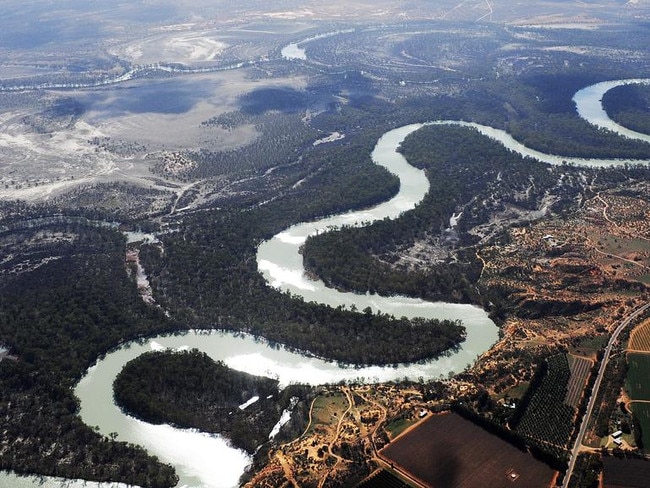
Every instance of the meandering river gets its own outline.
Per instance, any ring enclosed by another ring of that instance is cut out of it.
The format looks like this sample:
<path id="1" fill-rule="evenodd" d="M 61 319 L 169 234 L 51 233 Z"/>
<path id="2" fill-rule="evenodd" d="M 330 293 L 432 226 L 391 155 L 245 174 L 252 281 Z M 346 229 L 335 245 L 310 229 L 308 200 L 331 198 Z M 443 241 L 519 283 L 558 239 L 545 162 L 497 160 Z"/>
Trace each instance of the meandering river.
<path id="1" fill-rule="evenodd" d="M 461 319 L 467 330 L 467 339 L 458 352 L 431 362 L 395 367 L 347 367 L 269 346 L 266 342 L 247 335 L 212 331 L 193 331 L 176 336 L 156 337 L 145 342 L 128 344 L 102 359 L 88 371 L 75 390 L 81 402 L 81 418 L 105 435 L 117 433 L 118 439 L 141 444 L 164 461 L 174 464 L 181 479 L 179 486 L 218 487 L 234 487 L 250 460 L 244 452 L 230 447 L 225 439 L 197 432 L 147 424 L 125 415 L 114 405 L 112 398 L 112 381 L 126 362 L 148 350 L 166 348 L 197 348 L 237 370 L 278 378 L 281 383 L 298 382 L 317 384 L 362 378 L 366 381 L 386 381 L 399 378 L 434 378 L 462 370 L 497 340 L 497 330 L 484 311 L 474 306 L 428 302 L 407 298 L 343 293 L 329 289 L 320 281 L 306 279 L 299 250 L 308 235 L 326 231 L 333 226 L 366 224 L 378 219 L 393 218 L 415 206 L 430 188 L 423 172 L 412 167 L 396 150 L 403 139 L 424 124 L 415 124 L 389 131 L 379 140 L 372 154 L 373 160 L 399 176 L 401 184 L 399 193 L 392 199 L 371 209 L 348 213 L 293 226 L 258 247 L 258 267 L 271 285 L 333 306 L 343 305 L 362 309 L 368 307 L 398 316 Z M 650 137 L 623 128 L 607 118 L 600 102 L 603 93 L 615 86 L 630 83 L 650 83 L 650 80 L 623 80 L 592 86 L 578 92 L 574 97 L 579 115 L 592 123 L 618 132 L 622 135 L 648 141 Z M 512 150 L 552 164 L 559 164 L 564 161 L 587 165 L 606 166 L 645 161 L 613 160 L 588 160 L 547 155 L 526 148 L 503 131 L 477 124 L 454 121 L 438 121 L 431 124 L 455 124 L 473 127 Z M 50 488 L 63 486 L 107 488 L 121 487 L 125 485 L 36 477 L 17 477 L 12 474 L 0 473 L 0 484 L 7 487 L 20 488 L 43 486 Z"/>
<path id="2" fill-rule="evenodd" d="M 385 134 L 378 142 L 372 154 L 373 160 L 398 176 L 401 183 L 399 193 L 390 200 L 371 209 L 349 213 L 291 227 L 260 246 L 258 252 L 258 266 L 271 285 L 300 294 L 307 300 L 316 300 L 333 306 L 344 305 L 361 309 L 367 306 L 398 316 L 461 319 L 467 330 L 467 338 L 458 351 L 439 359 L 421 364 L 406 364 L 395 367 L 364 367 L 346 366 L 282 349 L 277 349 L 251 336 L 224 332 L 193 331 L 180 336 L 156 337 L 144 343 L 133 343 L 106 356 L 91 369 L 74 390 L 81 401 L 81 418 L 89 425 L 98 427 L 102 434 L 118 433 L 118 439 L 140 444 L 164 461 L 174 464 L 181 479 L 180 486 L 213 487 L 234 487 L 250 460 L 244 452 L 229 447 L 224 438 L 165 426 L 154 426 L 125 415 L 114 404 L 112 398 L 112 383 L 126 362 L 151 349 L 172 348 L 196 348 L 240 371 L 277 378 L 281 383 L 300 382 L 313 385 L 358 379 L 370 382 L 388 381 L 403 378 L 433 378 L 462 370 L 497 340 L 497 328 L 482 309 L 469 305 L 427 302 L 415 299 L 343 293 L 327 288 L 322 282 L 305 279 L 299 248 L 308 235 L 342 224 L 367 224 L 378 219 L 393 218 L 415 206 L 427 193 L 429 185 L 424 172 L 411 166 L 396 150 L 403 139 L 422 125 L 418 124 L 396 129 Z M 214 459 L 223 460 L 215 464 Z"/>

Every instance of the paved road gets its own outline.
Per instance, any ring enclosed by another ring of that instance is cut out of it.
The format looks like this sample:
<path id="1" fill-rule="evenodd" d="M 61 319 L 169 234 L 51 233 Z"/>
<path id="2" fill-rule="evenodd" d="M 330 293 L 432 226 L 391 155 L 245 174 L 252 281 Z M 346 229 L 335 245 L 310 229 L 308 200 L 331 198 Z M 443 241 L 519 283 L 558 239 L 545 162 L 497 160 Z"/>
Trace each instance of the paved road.
<path id="1" fill-rule="evenodd" d="M 564 478 L 562 487 L 567 488 L 574 468 L 576 459 L 584 438 L 591 415 L 595 405 L 599 390 L 613 347 L 616 343 L 621 332 L 633 321 L 650 307 L 650 303 L 646 303 L 631 313 L 621 321 L 613 333 L 605 349 L 596 380 L 592 389 L 586 412 L 582 419 L 581 425 L 570 455 L 569 464 Z"/>

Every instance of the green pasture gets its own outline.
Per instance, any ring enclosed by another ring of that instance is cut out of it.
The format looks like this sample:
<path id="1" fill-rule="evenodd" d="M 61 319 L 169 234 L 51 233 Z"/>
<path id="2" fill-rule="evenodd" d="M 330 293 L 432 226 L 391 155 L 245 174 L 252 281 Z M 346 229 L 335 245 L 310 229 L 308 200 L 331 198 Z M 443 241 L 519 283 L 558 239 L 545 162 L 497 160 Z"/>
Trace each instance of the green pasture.
<path id="1" fill-rule="evenodd" d="M 628 370 L 626 382 L 626 388 L 631 399 L 636 400 L 646 400 L 650 401 L 650 354 L 636 353 L 630 353 L 627 355 L 628 365 Z"/>

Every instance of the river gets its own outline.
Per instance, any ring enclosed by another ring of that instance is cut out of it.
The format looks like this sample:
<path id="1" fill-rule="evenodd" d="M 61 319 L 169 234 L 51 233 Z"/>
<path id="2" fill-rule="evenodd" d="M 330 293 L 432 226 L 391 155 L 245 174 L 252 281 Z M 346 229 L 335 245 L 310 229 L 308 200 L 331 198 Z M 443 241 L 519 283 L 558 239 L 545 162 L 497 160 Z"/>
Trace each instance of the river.
<path id="1" fill-rule="evenodd" d="M 351 33 L 355 31 L 355 29 L 348 29 L 344 30 L 333 31 L 313 36 L 284 46 L 281 50 L 281 57 L 288 60 L 307 60 L 307 53 L 303 46 L 313 41 L 335 36 L 346 33 Z"/>
<path id="2" fill-rule="evenodd" d="M 391 381 L 407 377 L 412 379 L 445 377 L 451 372 L 459 372 L 497 341 L 497 328 L 482 309 L 469 305 L 427 302 L 415 299 L 343 293 L 327 288 L 322 282 L 306 280 L 299 250 L 307 235 L 325 231 L 328 227 L 346 224 L 366 224 L 378 219 L 393 218 L 415 206 L 427 193 L 429 185 L 424 172 L 411 166 L 396 150 L 403 138 L 423 125 L 415 124 L 390 131 L 379 139 L 371 157 L 400 178 L 400 190 L 395 197 L 371 209 L 348 213 L 294 226 L 261 245 L 258 251 L 258 266 L 271 285 L 302 294 L 306 300 L 316 300 L 333 306 L 344 305 L 361 309 L 367 306 L 398 316 L 461 319 L 467 330 L 467 338 L 458 351 L 442 358 L 421 364 L 407 364 L 396 367 L 368 367 L 342 366 L 336 363 L 269 346 L 266 342 L 248 335 L 223 332 L 193 331 L 180 336 L 156 337 L 144 343 L 133 343 L 110 354 L 97 363 L 80 382 L 75 391 L 81 402 L 80 415 L 86 424 L 97 427 L 102 434 L 118 433 L 118 439 L 142 445 L 165 462 L 173 463 L 181 479 L 180 485 L 213 488 L 234 487 L 250 460 L 244 452 L 230 447 L 222 437 L 164 426 L 153 426 L 123 414 L 112 401 L 112 383 L 126 362 L 149 350 L 165 348 L 197 348 L 237 370 L 277 378 L 281 384 L 297 382 L 315 385 L 357 379 L 369 382 Z M 214 459 L 224 460 L 215 464 Z"/>
<path id="3" fill-rule="evenodd" d="M 157 337 L 141 343 L 131 343 L 108 355 L 88 371 L 75 390 L 81 401 L 81 417 L 88 425 L 95 426 L 105 435 L 116 432 L 118 439 L 141 444 L 164 461 L 174 464 L 181 479 L 179 486 L 233 487 L 251 459 L 243 452 L 230 447 L 225 439 L 189 430 L 174 429 L 168 426 L 154 426 L 124 415 L 112 402 L 112 381 L 126 362 L 148 350 L 166 348 L 197 348 L 237 370 L 277 378 L 281 383 L 296 382 L 318 384 L 357 379 L 374 382 L 403 378 L 435 378 L 462 370 L 497 340 L 497 329 L 481 309 L 468 305 L 427 302 L 408 298 L 342 293 L 326 288 L 322 282 L 305 278 L 299 248 L 308 235 L 324 231 L 333 226 L 366 224 L 385 217 L 393 218 L 415 206 L 428 191 L 428 182 L 423 172 L 412 167 L 395 150 L 404 138 L 425 124 L 415 124 L 388 131 L 378 142 L 372 155 L 375 162 L 384 166 L 400 178 L 400 191 L 394 198 L 371 209 L 353 212 L 293 226 L 261 245 L 258 251 L 258 266 L 271 285 L 301 295 L 307 300 L 315 300 L 335 306 L 342 305 L 362 309 L 367 306 L 398 316 L 461 319 L 467 330 L 467 339 L 458 352 L 428 363 L 390 367 L 344 367 L 331 362 L 272 347 L 264 341 L 247 335 L 212 331 L 193 331 L 175 336 Z M 431 124 L 454 124 L 471 126 L 512 150 L 554 164 L 569 160 L 581 164 L 600 166 L 623 164 L 624 160 L 586 160 L 545 155 L 526 148 L 502 131 L 477 124 L 453 121 L 438 121 Z M 2 486 L 17 488 L 43 486 L 50 488 L 65 486 L 98 488 L 121 487 L 125 485 L 36 477 L 19 477 L 2 472 L 0 479 Z M 590 87 L 577 93 L 575 98 L 580 116 L 599 126 L 603 124 L 600 99 L 606 90 L 624 83 L 646 83 L 650 80 L 624 80 L 589 91 Z M 625 129 L 625 137 L 636 137 L 634 132 Z M 610 121 L 609 128 L 618 132 L 618 125 Z M 595 113 L 601 114 L 599 119 L 589 119 Z"/>

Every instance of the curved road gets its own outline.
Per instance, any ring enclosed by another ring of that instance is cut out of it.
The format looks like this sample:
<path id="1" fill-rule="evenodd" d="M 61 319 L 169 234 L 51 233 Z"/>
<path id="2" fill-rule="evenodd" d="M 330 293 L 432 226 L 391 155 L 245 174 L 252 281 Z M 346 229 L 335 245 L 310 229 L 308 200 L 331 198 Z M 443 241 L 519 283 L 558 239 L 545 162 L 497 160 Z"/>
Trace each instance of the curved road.
<path id="1" fill-rule="evenodd" d="M 582 419 L 579 431 L 575 441 L 570 455 L 569 464 L 564 478 L 562 487 L 567 488 L 569 483 L 582 442 L 586 433 L 588 424 L 595 405 L 601 383 L 613 348 L 616 343 L 621 332 L 650 307 L 650 301 L 635 310 L 623 319 L 612 334 L 605 349 L 596 380 L 593 386 L 588 404 L 587 409 Z"/>

